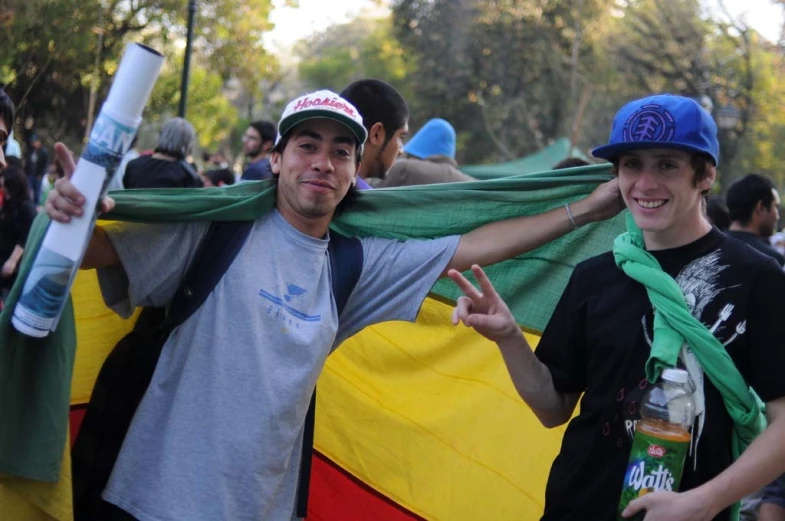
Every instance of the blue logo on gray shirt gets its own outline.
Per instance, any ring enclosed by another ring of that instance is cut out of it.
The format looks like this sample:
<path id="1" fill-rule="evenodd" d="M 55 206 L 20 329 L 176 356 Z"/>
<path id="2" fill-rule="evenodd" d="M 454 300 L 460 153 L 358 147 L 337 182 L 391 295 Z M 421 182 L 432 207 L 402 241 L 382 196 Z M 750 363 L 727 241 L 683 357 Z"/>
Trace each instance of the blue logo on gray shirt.
<path id="1" fill-rule="evenodd" d="M 291 302 L 294 298 L 304 294 L 308 291 L 295 285 L 287 282 L 287 293 L 284 297 L 286 302 Z"/>
<path id="2" fill-rule="evenodd" d="M 265 299 L 282 308 L 292 316 L 300 320 L 308 322 L 321 322 L 321 315 L 309 315 L 290 306 L 287 302 L 291 302 L 295 297 L 299 297 L 307 292 L 306 290 L 295 285 L 291 284 L 287 284 L 287 293 L 283 299 L 272 294 L 262 289 L 259 290 L 259 295 Z"/>

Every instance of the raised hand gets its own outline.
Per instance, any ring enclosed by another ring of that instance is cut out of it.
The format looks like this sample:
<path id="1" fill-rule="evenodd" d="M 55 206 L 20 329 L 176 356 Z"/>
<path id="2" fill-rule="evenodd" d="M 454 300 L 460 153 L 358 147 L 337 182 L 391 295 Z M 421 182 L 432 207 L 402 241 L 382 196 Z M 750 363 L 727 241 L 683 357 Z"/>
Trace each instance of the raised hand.
<path id="1" fill-rule="evenodd" d="M 449 270 L 448 275 L 459 287 L 466 296 L 459 297 L 452 315 L 452 321 L 455 326 L 462 321 L 466 326 L 471 327 L 488 339 L 498 343 L 523 334 L 508 307 L 498 294 L 485 273 L 478 265 L 474 265 L 470 268 L 479 283 L 481 291 L 476 288 L 459 272 L 455 270 Z"/>
<path id="2" fill-rule="evenodd" d="M 55 143 L 54 150 L 56 159 L 62 167 L 65 173 L 64 177 L 56 181 L 54 187 L 50 191 L 44 206 L 44 210 L 51 219 L 59 222 L 66 223 L 70 221 L 72 217 L 80 217 L 83 213 L 84 197 L 70 181 L 76 166 L 73 155 L 69 149 L 62 143 Z M 109 212 L 114 206 L 114 201 L 110 198 L 104 197 L 101 202 L 100 212 Z"/>
<path id="3" fill-rule="evenodd" d="M 586 199 L 589 206 L 589 210 L 592 220 L 599 221 L 608 219 L 616 215 L 624 208 L 624 204 L 618 184 L 618 179 L 614 179 L 598 186 Z"/>

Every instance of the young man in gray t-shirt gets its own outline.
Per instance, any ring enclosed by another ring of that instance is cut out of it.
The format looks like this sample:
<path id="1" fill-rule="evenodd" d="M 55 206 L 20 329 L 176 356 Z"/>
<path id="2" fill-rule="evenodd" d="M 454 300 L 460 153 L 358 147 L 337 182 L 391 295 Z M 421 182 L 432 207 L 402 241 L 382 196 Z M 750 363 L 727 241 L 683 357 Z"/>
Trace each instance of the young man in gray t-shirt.
<path id="1" fill-rule="evenodd" d="M 366 132 L 356 108 L 332 92 L 322 90 L 290 102 L 278 126 L 280 135 L 270 161 L 277 180 L 276 208 L 258 219 L 236 259 L 199 310 L 172 332 L 165 345 L 150 385 L 136 413 L 103 496 L 119 519 L 147 521 L 182 520 L 290 520 L 294 508 L 302 429 L 311 394 L 328 354 L 337 344 L 368 325 L 389 320 L 413 320 L 433 283 L 450 269 L 465 270 L 474 264 L 489 265 L 531 250 L 587 222 L 613 216 L 620 208 L 616 183 L 604 184 L 585 200 L 543 214 L 486 225 L 467 234 L 426 241 L 397 241 L 377 238 L 361 239 L 363 258 L 361 275 L 340 317 L 332 294 L 328 231 L 331 217 L 354 185 Z M 139 305 L 168 305 L 209 225 L 202 223 L 158 225 L 123 224 L 96 229 L 81 267 L 97 269 L 106 304 L 126 317 Z M 74 165 L 63 146 L 56 147 L 69 175 L 57 183 L 45 205 L 48 216 L 63 223 L 81 212 L 82 197 L 68 179 Z"/>

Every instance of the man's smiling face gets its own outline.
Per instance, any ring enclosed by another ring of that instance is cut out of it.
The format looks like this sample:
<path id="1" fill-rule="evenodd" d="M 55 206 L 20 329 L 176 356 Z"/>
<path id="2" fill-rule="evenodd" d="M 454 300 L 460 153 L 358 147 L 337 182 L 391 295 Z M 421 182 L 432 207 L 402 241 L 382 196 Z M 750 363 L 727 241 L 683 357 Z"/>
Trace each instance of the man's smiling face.
<path id="1" fill-rule="evenodd" d="M 710 175 L 696 184 L 692 154 L 675 149 L 653 149 L 625 152 L 619 156 L 618 169 L 619 186 L 625 203 L 630 210 L 639 228 L 651 237 L 659 237 L 658 243 L 665 244 L 681 245 L 683 236 L 696 228 L 693 226 L 702 219 L 702 192 L 709 189 L 714 182 L 713 167 Z"/>
<path id="2" fill-rule="evenodd" d="M 313 119 L 302 122 L 289 132 L 290 137 L 282 153 L 274 152 L 271 158 L 271 167 L 274 174 L 279 174 L 278 191 L 278 207 L 283 214 L 302 219 L 318 219 L 331 216 L 353 183 L 357 172 L 356 154 L 357 139 L 345 125 L 329 119 Z"/>

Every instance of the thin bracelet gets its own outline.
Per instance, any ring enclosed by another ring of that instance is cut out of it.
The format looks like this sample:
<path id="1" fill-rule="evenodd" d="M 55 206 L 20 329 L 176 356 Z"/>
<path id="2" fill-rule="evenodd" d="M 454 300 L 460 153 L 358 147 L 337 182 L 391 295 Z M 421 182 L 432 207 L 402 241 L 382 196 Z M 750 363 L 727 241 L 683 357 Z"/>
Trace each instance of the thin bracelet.
<path id="1" fill-rule="evenodd" d="M 570 222 L 572 226 L 573 230 L 578 230 L 579 227 L 576 222 L 573 215 L 569 205 L 569 203 L 565 203 L 565 209 Z"/>

